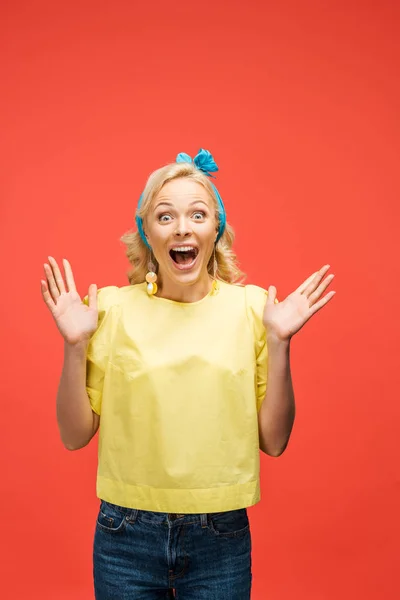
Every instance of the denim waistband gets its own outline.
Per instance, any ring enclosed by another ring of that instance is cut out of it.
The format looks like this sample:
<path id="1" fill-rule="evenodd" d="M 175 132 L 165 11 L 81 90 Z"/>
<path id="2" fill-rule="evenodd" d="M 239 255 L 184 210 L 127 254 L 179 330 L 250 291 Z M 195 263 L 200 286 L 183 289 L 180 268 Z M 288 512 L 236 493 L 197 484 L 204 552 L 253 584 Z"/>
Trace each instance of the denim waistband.
<path id="1" fill-rule="evenodd" d="M 134 521 L 138 518 L 157 524 L 165 523 L 165 521 L 170 521 L 183 520 L 183 522 L 190 522 L 192 523 L 198 521 L 203 525 L 208 522 L 208 515 L 215 516 L 222 514 L 224 512 L 201 513 L 188 513 L 184 514 L 174 513 L 159 512 L 123 507 L 101 499 L 101 502 L 126 515 L 128 521 Z M 223 511 L 226 512 L 246 512 L 246 507 L 232 511 Z"/>

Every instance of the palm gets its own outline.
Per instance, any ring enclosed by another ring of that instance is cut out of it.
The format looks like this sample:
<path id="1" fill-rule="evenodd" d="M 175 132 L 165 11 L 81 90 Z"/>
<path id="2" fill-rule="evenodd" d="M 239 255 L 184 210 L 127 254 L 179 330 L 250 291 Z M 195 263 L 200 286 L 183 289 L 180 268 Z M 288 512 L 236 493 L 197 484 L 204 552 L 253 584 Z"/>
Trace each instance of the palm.
<path id="1" fill-rule="evenodd" d="M 65 293 L 61 293 L 57 300 L 55 307 L 52 311 L 57 326 L 62 336 L 72 344 L 82 338 L 89 337 L 96 328 L 98 317 L 97 311 L 90 308 L 83 303 L 79 295 L 76 291 Z"/>
<path id="2" fill-rule="evenodd" d="M 269 289 L 268 298 L 264 309 L 263 322 L 269 335 L 270 333 L 281 340 L 288 340 L 303 327 L 305 323 L 331 299 L 335 293 L 331 291 L 325 297 L 321 299 L 323 293 L 331 282 L 334 276 L 333 274 L 329 275 L 324 281 L 323 278 L 330 266 L 326 265 L 317 272 L 313 274 L 282 302 L 276 304 L 276 289 L 272 285 Z"/>
<path id="3" fill-rule="evenodd" d="M 79 342 L 88 340 L 97 327 L 98 317 L 98 313 L 96 297 L 96 286 L 90 286 L 89 291 L 89 306 L 83 303 L 76 289 L 71 267 L 68 261 L 64 261 L 64 265 L 66 278 L 66 286 L 56 261 L 51 257 L 49 257 L 50 267 L 45 263 L 45 270 L 47 279 L 47 283 L 42 280 L 42 292 L 43 298 L 51 313 L 61 334 L 67 343 L 74 344 Z"/>

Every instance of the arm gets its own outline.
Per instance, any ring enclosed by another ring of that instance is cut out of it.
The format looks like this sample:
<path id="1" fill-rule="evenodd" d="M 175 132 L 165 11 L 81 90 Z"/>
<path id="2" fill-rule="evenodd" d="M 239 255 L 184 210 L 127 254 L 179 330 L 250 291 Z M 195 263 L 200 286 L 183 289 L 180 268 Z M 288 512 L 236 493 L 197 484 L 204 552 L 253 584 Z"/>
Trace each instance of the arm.
<path id="1" fill-rule="evenodd" d="M 62 442 L 68 450 L 77 450 L 87 445 L 98 429 L 100 418 L 91 408 L 89 399 L 86 389 L 86 355 L 88 343 L 84 342 L 75 344 L 64 343 L 64 362 L 58 390 L 56 408 L 58 425 Z"/>
<path id="2" fill-rule="evenodd" d="M 264 452 L 272 456 L 280 456 L 284 451 L 290 438 L 295 416 L 295 402 L 290 369 L 290 340 L 304 325 L 310 318 L 330 301 L 336 292 L 332 291 L 321 299 L 322 295 L 333 279 L 333 274 L 323 279 L 330 266 L 326 265 L 312 275 L 281 303 L 276 303 L 276 289 L 273 285 L 269 287 L 268 298 L 264 310 L 263 321 L 266 331 L 266 341 L 268 352 L 268 376 L 266 392 L 263 403 L 259 411 L 259 425 L 260 447 Z"/>
<path id="3" fill-rule="evenodd" d="M 267 339 L 268 355 L 268 380 L 266 393 L 258 415 L 260 449 L 268 455 L 276 457 L 283 453 L 289 441 L 295 418 L 295 401 L 290 368 L 290 341 L 282 341 L 269 335 Z"/>

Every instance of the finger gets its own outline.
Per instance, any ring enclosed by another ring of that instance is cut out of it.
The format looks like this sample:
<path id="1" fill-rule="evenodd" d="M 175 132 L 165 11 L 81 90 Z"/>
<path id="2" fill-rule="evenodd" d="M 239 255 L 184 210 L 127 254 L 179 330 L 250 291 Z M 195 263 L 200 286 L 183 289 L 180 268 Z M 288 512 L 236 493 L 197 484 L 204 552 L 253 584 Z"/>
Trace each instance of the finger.
<path id="1" fill-rule="evenodd" d="M 66 291 L 64 281 L 57 263 L 55 259 L 53 257 L 49 256 L 48 258 L 53 271 L 54 276 L 58 289 L 60 293 L 65 293 Z"/>
<path id="2" fill-rule="evenodd" d="M 307 297 L 309 297 L 311 293 L 313 293 L 318 286 L 321 281 L 330 267 L 330 265 L 325 265 L 319 270 L 315 276 L 311 281 L 306 287 L 304 291 L 302 293 Z"/>
<path id="3" fill-rule="evenodd" d="M 332 299 L 336 292 L 335 291 L 331 291 L 323 298 L 318 302 L 311 307 L 310 312 L 310 316 L 311 316 L 317 312 L 322 308 Z"/>
<path id="4" fill-rule="evenodd" d="M 326 277 L 326 279 L 322 281 L 314 293 L 310 294 L 311 295 L 307 298 L 310 302 L 310 306 L 311 306 L 320 298 L 327 288 L 331 283 L 334 277 L 334 274 L 330 274 L 330 275 Z"/>
<path id="5" fill-rule="evenodd" d="M 65 275 L 68 291 L 72 291 L 76 292 L 76 287 L 72 270 L 71 266 L 68 260 L 67 259 L 63 259 L 63 263 Z"/>
<path id="6" fill-rule="evenodd" d="M 41 288 L 42 296 L 46 305 L 47 305 L 52 313 L 56 306 L 52 298 L 47 286 L 46 282 L 43 280 L 41 280 Z"/>
<path id="7" fill-rule="evenodd" d="M 318 273 L 319 272 L 315 272 L 304 281 L 295 291 L 296 292 L 303 293 L 307 287 L 314 278 Z"/>
<path id="8" fill-rule="evenodd" d="M 46 262 L 44 266 L 45 273 L 47 281 L 47 285 L 51 295 L 54 301 L 56 301 L 60 295 L 57 285 L 55 281 L 52 269 Z"/>

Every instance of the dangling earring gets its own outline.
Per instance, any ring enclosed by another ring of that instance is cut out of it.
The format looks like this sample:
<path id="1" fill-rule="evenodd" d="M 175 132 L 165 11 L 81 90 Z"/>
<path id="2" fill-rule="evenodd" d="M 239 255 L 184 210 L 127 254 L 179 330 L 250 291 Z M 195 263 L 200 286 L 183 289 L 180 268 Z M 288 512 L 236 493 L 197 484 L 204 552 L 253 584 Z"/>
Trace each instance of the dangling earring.
<path id="1" fill-rule="evenodd" d="M 219 284 L 217 279 L 216 278 L 217 273 L 218 269 L 218 263 L 216 257 L 216 249 L 214 244 L 213 257 L 213 278 L 212 289 L 211 294 L 213 295 L 219 292 Z"/>
<path id="2" fill-rule="evenodd" d="M 147 283 L 147 292 L 150 296 L 155 294 L 156 293 L 158 288 L 156 283 L 157 279 L 157 275 L 155 271 L 156 268 L 150 258 L 148 265 L 149 272 L 147 273 L 145 278 Z"/>

